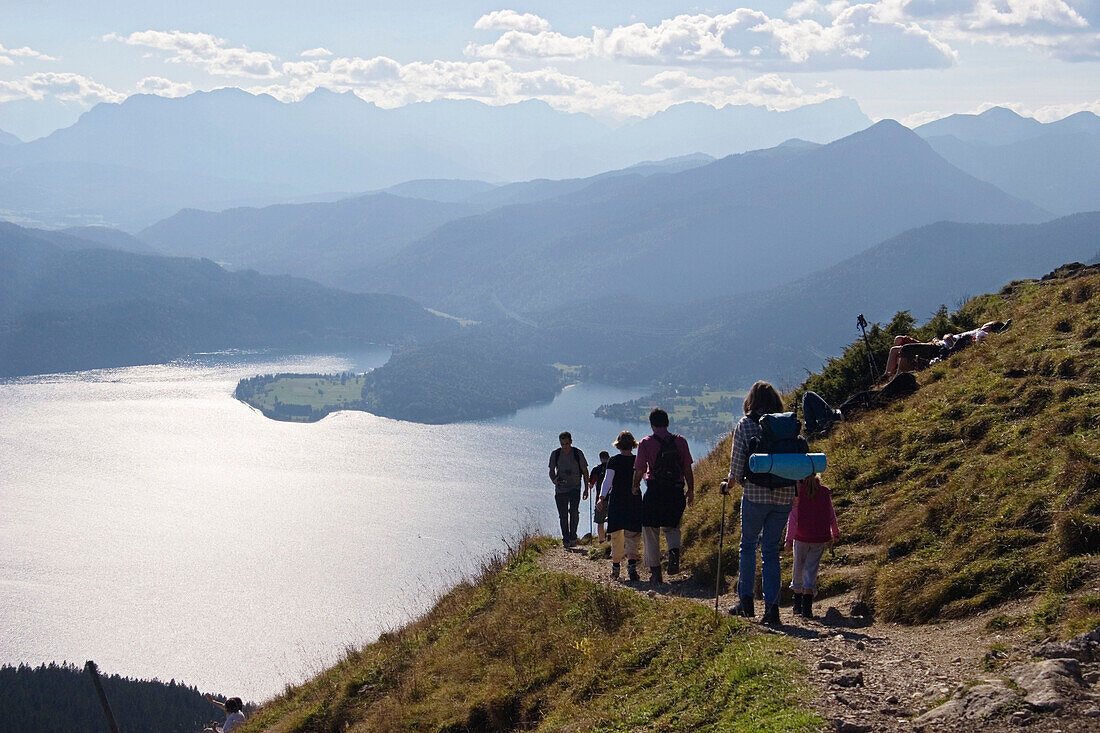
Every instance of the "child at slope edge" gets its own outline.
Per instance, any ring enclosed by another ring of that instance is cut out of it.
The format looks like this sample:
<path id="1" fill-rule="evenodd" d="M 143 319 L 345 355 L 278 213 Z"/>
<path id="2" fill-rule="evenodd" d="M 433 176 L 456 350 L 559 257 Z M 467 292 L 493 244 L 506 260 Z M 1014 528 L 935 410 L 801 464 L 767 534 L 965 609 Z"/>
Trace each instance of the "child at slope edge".
<path id="1" fill-rule="evenodd" d="M 812 604 L 816 589 L 819 566 L 825 547 L 839 539 L 840 534 L 829 488 L 821 484 L 819 477 L 815 474 L 798 482 L 796 496 L 789 519 L 786 540 L 786 547 L 793 550 L 793 569 L 792 588 L 794 595 L 794 614 L 812 619 Z"/>

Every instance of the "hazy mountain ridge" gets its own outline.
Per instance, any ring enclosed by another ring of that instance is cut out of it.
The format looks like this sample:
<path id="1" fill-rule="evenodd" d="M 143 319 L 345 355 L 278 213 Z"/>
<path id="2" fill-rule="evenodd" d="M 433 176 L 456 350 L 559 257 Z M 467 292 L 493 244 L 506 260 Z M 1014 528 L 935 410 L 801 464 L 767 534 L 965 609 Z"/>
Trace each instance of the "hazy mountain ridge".
<path id="1" fill-rule="evenodd" d="M 708 156 L 698 154 L 662 161 L 650 161 L 585 179 L 539 180 L 501 186 L 475 181 L 424 180 L 408 182 L 382 192 L 325 203 L 280 205 L 215 212 L 184 210 L 143 230 L 138 235 L 152 247 L 167 254 L 205 257 L 274 274 L 299 274 L 330 285 L 360 292 L 364 286 L 364 274 L 445 223 L 512 203 L 541 201 L 585 190 L 610 179 L 616 180 L 608 186 L 630 185 L 630 180 L 682 171 L 714 161 Z"/>
<path id="2" fill-rule="evenodd" d="M 979 115 L 955 115 L 920 126 L 914 130 L 948 161 L 974 176 L 992 183 L 1010 194 L 1030 201 L 1059 215 L 1100 209 L 1100 117 L 1090 112 L 1080 112 L 1055 122 L 1043 123 L 1003 108 L 993 108 Z"/>
<path id="3" fill-rule="evenodd" d="M 1072 134 L 1079 133 L 1100 134 L 1100 116 L 1088 111 L 1082 111 L 1053 122 L 1043 123 L 1033 118 L 1025 117 L 1007 108 L 993 107 L 980 114 L 956 114 L 918 126 L 913 130 L 922 137 L 927 138 L 943 136 L 951 136 L 963 141 L 985 143 L 991 145 L 1002 145 L 1014 143 L 1030 138 L 1051 134 Z"/>
<path id="4" fill-rule="evenodd" d="M 140 228 L 188 207 L 225 207 L 259 201 L 266 203 L 291 197 L 295 188 L 285 185 L 218 177 L 197 173 L 186 174 L 146 170 L 136 167 L 94 162 L 46 161 L 6 165 L 0 148 L 0 210 L 24 222 L 41 226 L 106 225 L 131 230 Z"/>
<path id="5" fill-rule="evenodd" d="M 678 105 L 647 119 L 613 130 L 584 114 L 560 112 L 537 100 L 494 107 L 470 100 L 440 100 L 384 110 L 353 95 L 319 89 L 297 103 L 284 104 L 266 95 L 253 95 L 238 89 L 222 89 L 171 99 L 138 94 L 119 104 L 100 104 L 83 115 L 77 123 L 19 148 L 20 159 L 102 162 L 163 170 L 294 184 L 303 189 L 326 190 L 344 188 L 367 190 L 415 179 L 525 180 L 537 177 L 586 176 L 636 163 L 701 152 L 717 156 L 774 145 L 793 136 L 825 141 L 861 128 L 869 122 L 852 100 L 834 100 L 782 113 L 749 106 L 716 109 L 707 105 Z M 569 147 L 579 145 L 605 152 L 568 154 Z"/>
<path id="6" fill-rule="evenodd" d="M 1046 134 L 1000 145 L 961 141 L 951 136 L 928 138 L 929 144 L 948 161 L 974 176 L 993 183 L 1006 192 L 1033 202 L 1055 213 L 1064 214 L 1100 209 L 1100 133 L 1076 132 Z"/>
<path id="7" fill-rule="evenodd" d="M 0 208 L 23 220 L 49 224 L 113 224 L 135 230 L 184 207 L 220 208 L 247 203 L 269 204 L 326 191 L 375 191 L 413 180 L 477 180 L 492 183 L 533 179 L 583 177 L 649 160 L 700 152 L 694 141 L 715 148 L 703 152 L 726 154 L 777 143 L 794 136 L 825 140 L 866 126 L 868 120 L 851 100 L 837 100 L 785 113 L 753 108 L 676 108 L 616 131 L 586 115 L 560 112 L 537 100 L 492 107 L 473 101 L 440 100 L 385 110 L 350 94 L 319 90 L 291 105 L 236 89 L 221 89 L 173 99 L 137 94 L 118 104 L 100 104 L 83 114 L 75 124 L 28 143 L 0 146 L 0 165 L 11 184 L 0 192 Z M 669 138 L 653 137 L 679 124 L 688 126 Z M 46 164 L 55 174 L 44 181 L 33 172 Z M 114 193 L 106 199 L 98 188 Z M 74 176 L 89 183 L 67 181 Z"/>
<path id="8" fill-rule="evenodd" d="M 229 272 L 210 261 L 136 254 L 99 248 L 63 249 L 49 240 L 60 235 L 6 225 L 0 229 L 0 375 L 10 376 L 167 361 L 195 352 L 234 348 L 339 348 L 370 343 L 403 343 L 440 337 L 459 329 L 453 321 L 434 315 L 407 299 L 390 295 L 355 294 L 334 290 L 300 278 L 263 276 L 253 271 Z"/>
<path id="9" fill-rule="evenodd" d="M 351 273 L 375 265 L 446 222 L 483 211 L 485 207 L 466 203 L 450 203 L 418 198 L 406 198 L 387 193 L 377 193 L 328 203 L 276 205 L 262 208 L 240 208 L 216 212 L 185 210 L 140 232 L 141 239 L 160 251 L 174 255 L 209 257 L 229 263 L 233 268 L 252 268 L 271 274 L 295 274 L 354 290 L 363 291 Z"/>
<path id="10" fill-rule="evenodd" d="M 505 311 L 546 310 L 573 300 L 585 300 L 596 285 L 584 273 L 599 273 L 599 289 L 613 295 L 652 291 L 674 301 L 694 300 L 770 286 L 829 265 L 910 228 L 940 220 L 1014 223 L 1049 219 L 1047 213 L 949 165 L 915 134 L 893 121 L 885 121 L 846 138 L 820 147 L 789 146 L 733 156 L 677 174 L 600 180 L 578 192 L 540 202 L 511 206 L 444 225 L 374 272 L 364 272 L 364 287 L 413 295 L 426 304 L 448 312 L 482 318 Z"/>

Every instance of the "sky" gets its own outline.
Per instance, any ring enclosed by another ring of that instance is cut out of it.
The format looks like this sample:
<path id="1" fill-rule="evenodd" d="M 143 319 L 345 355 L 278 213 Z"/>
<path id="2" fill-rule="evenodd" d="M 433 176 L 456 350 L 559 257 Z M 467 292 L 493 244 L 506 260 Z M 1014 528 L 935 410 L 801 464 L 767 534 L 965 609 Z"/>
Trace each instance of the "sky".
<path id="1" fill-rule="evenodd" d="M 1100 113 L 1100 0 L 743 0 L 743 4 L 695 5 L 661 1 L 481 3 L 458 0 L 443 2 L 260 1 L 66 0 L 5 0 L 0 11 L 0 129 L 28 140 L 72 123 L 83 112 L 99 102 L 119 102 L 137 93 L 173 96 L 231 86 L 293 102 L 319 87 L 354 93 L 385 108 L 440 98 L 471 98 L 495 105 L 540 98 L 559 110 L 587 113 L 609 122 L 648 116 L 677 103 L 752 104 L 784 110 L 838 96 L 853 97 L 872 119 L 894 118 L 912 126 L 953 113 L 979 112 L 1000 105 L 1047 122 L 1084 109 Z"/>

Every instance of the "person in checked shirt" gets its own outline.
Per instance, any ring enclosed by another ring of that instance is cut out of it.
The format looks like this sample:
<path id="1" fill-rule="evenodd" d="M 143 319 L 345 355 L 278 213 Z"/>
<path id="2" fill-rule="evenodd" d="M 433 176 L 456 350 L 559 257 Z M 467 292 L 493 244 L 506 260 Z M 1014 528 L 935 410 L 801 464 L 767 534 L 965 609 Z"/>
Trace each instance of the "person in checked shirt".
<path id="1" fill-rule="evenodd" d="M 730 470 L 727 480 L 721 483 L 720 490 L 725 495 L 736 482 L 742 486 L 741 516 L 741 538 L 739 552 L 738 592 L 739 602 L 729 610 L 731 615 L 754 618 L 754 588 L 757 548 L 759 544 L 762 561 L 762 580 L 764 600 L 763 624 L 779 625 L 779 601 L 781 588 L 780 551 L 789 514 L 791 510 L 795 493 L 795 487 L 770 488 L 756 484 L 747 478 L 750 443 L 753 438 L 761 436 L 758 421 L 761 415 L 783 412 L 782 400 L 777 390 L 767 381 L 757 381 L 750 389 L 743 403 L 744 416 L 734 428 Z"/>

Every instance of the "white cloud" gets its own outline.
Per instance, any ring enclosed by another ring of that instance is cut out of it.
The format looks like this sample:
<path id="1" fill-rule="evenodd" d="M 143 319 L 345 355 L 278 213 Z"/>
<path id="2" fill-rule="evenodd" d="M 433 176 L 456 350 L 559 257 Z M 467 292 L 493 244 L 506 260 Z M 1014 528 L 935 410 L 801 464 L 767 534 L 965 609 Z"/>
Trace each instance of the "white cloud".
<path id="1" fill-rule="evenodd" d="M 73 73 L 38 72 L 12 81 L 0 81 L 0 103 L 21 99 L 41 100 L 47 96 L 51 96 L 62 101 L 72 101 L 87 105 L 91 105 L 100 102 L 122 102 L 127 95 L 116 91 L 87 77 Z"/>
<path id="2" fill-rule="evenodd" d="M 1026 26 L 1044 25 L 1049 27 L 1080 28 L 1088 27 L 1088 22 L 1063 0 L 979 0 L 968 23 L 969 27 L 979 29 L 983 28 L 1013 26 L 1022 28 Z"/>
<path id="3" fill-rule="evenodd" d="M 474 28 L 480 30 L 501 30 L 506 31 L 513 30 L 528 33 L 536 33 L 549 31 L 552 25 L 546 20 L 536 15 L 528 13 L 521 14 L 516 11 L 506 9 L 491 12 L 482 16 L 476 21 Z"/>
<path id="4" fill-rule="evenodd" d="M 141 79 L 135 87 L 138 93 L 155 95 L 172 98 L 185 96 L 193 92 L 194 88 L 192 84 L 175 82 L 161 77 L 152 76 Z"/>
<path id="5" fill-rule="evenodd" d="M 877 3 L 847 7 L 836 10 L 836 5 L 829 6 L 839 16 L 860 7 L 879 18 L 909 27 L 912 33 L 922 33 L 939 43 L 958 42 L 983 43 L 1005 47 L 1025 48 L 1065 61 L 1100 61 L 1100 35 L 1079 10 L 1064 0 L 881 0 Z"/>
<path id="6" fill-rule="evenodd" d="M 231 47 L 226 40 L 204 33 L 146 30 L 124 36 L 114 33 L 106 35 L 102 39 L 117 41 L 130 45 L 146 47 L 171 53 L 167 61 L 173 63 L 184 63 L 198 67 L 210 74 L 221 76 L 241 76 L 259 78 L 270 78 L 280 75 L 275 68 L 278 58 L 272 54 L 250 50 L 244 47 Z"/>
<path id="7" fill-rule="evenodd" d="M 594 54 L 595 46 L 592 40 L 584 37 L 569 37 L 553 31 L 530 33 L 512 30 L 502 34 L 495 43 L 485 45 L 469 44 L 464 51 L 465 55 L 478 58 L 495 59 L 525 58 L 530 57 L 544 59 L 582 59 Z"/>
<path id="8" fill-rule="evenodd" d="M 465 55 L 481 58 L 514 59 L 577 59 L 595 57 L 635 64 L 717 66 L 740 65 L 763 69 L 809 70 L 831 68 L 923 68 L 948 66 L 955 62 L 955 53 L 948 45 L 910 21 L 904 22 L 877 11 L 878 5 L 849 6 L 843 1 L 824 6 L 813 0 L 799 0 L 788 10 L 787 18 L 773 18 L 763 11 L 741 8 L 723 15 L 679 15 L 652 26 L 641 22 L 609 29 L 594 28 L 591 37 L 570 37 L 548 30 L 535 32 L 508 30 L 494 44 L 468 44 Z M 895 50 L 898 43 L 903 45 L 904 53 Z"/>
<path id="9" fill-rule="evenodd" d="M 0 65 L 10 66 L 15 64 L 13 58 L 29 58 L 41 61 L 56 61 L 56 58 L 45 54 L 25 46 L 13 49 L 9 49 L 0 44 Z"/>
<path id="10" fill-rule="evenodd" d="M 311 49 L 301 52 L 300 56 L 304 58 L 316 58 L 334 56 L 333 52 L 323 47 L 319 47 L 317 48 Z"/>

